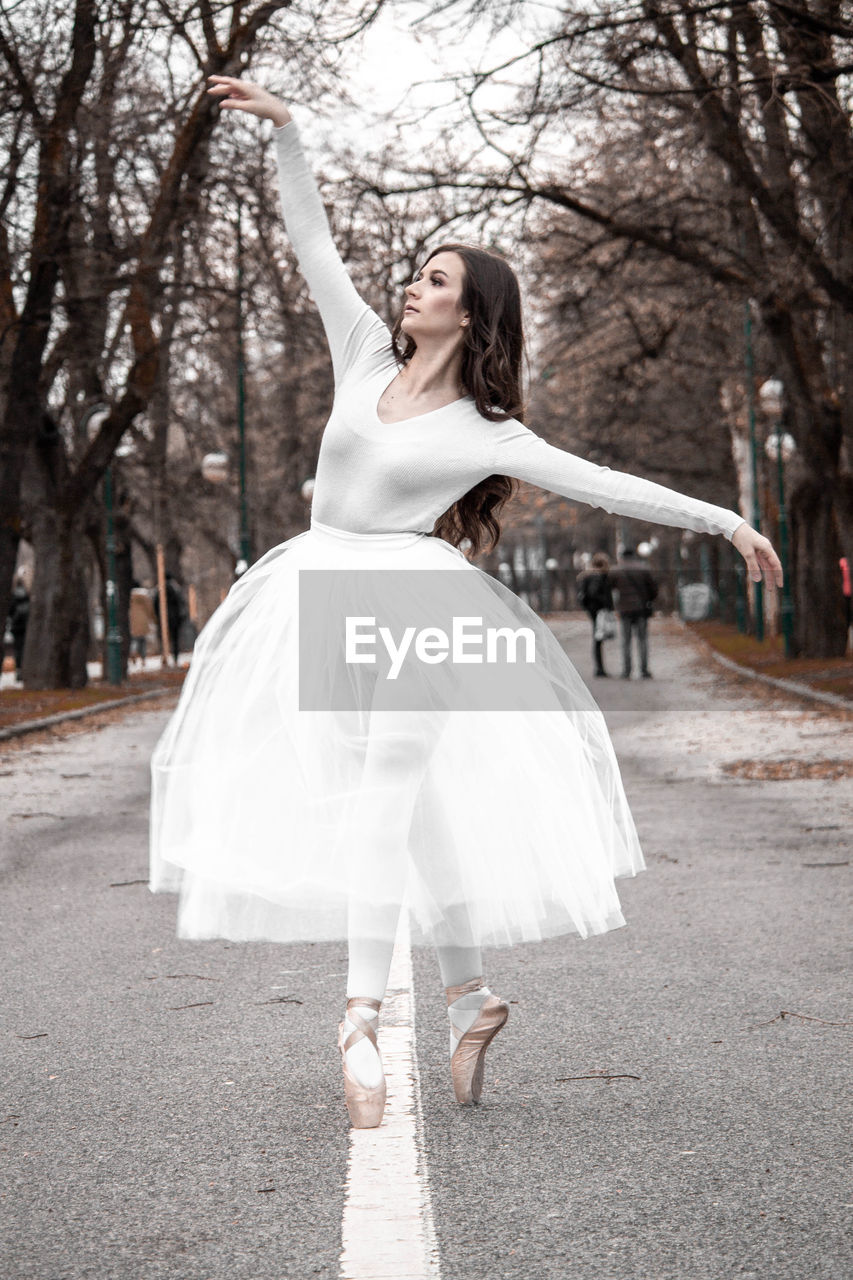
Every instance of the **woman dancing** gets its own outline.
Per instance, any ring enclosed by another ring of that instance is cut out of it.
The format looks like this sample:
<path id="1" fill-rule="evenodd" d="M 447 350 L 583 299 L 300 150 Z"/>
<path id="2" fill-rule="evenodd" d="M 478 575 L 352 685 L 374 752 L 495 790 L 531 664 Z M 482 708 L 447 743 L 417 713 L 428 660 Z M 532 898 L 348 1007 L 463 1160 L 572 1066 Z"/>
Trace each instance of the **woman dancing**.
<path id="1" fill-rule="evenodd" d="M 322 203 L 287 107 L 258 84 L 213 75 L 208 90 L 223 106 L 272 121 L 284 224 L 325 326 L 334 370 L 336 394 L 317 462 L 310 529 L 270 550 L 237 581 L 200 636 L 179 703 L 152 758 L 151 889 L 180 891 L 178 933 L 185 938 L 348 941 L 347 1004 L 337 1034 L 352 1125 L 372 1128 L 381 1122 L 386 1090 L 376 1033 L 401 907 L 408 909 L 415 940 L 434 944 L 447 997 L 452 1084 L 459 1103 L 479 1101 L 486 1049 L 507 1018 L 509 1007 L 484 985 L 481 947 L 576 933 L 583 937 L 625 924 L 613 880 L 645 866 L 610 739 L 598 707 L 548 627 L 518 597 L 467 559 L 457 545 L 468 536 L 475 551 L 500 534 L 496 514 L 518 478 L 616 514 L 728 536 L 755 578 L 781 583 L 781 565 L 770 543 L 733 512 L 579 458 L 547 443 L 522 424 L 522 312 L 516 276 L 500 256 L 464 244 L 439 245 L 406 289 L 393 334 L 357 293 L 335 249 Z M 532 641 L 533 663 L 504 666 L 499 683 L 464 681 L 465 662 L 443 663 L 423 645 L 401 700 L 389 665 L 381 674 L 347 644 L 349 624 L 384 623 L 384 637 L 401 637 L 414 619 L 433 621 L 433 609 Z"/>

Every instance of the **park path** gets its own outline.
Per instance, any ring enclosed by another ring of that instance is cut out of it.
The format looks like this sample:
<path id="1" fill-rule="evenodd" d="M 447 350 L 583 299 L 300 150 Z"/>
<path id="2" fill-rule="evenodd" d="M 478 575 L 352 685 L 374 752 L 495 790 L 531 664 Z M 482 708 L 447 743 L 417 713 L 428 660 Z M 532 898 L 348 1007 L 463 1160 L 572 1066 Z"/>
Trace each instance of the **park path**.
<path id="1" fill-rule="evenodd" d="M 432 954 L 413 949 L 422 1142 L 441 1277 L 448 1279 L 718 1280 L 728 1276 L 796 1280 L 850 1275 L 849 1070 L 852 1015 L 849 981 L 851 746 L 849 719 L 748 686 L 718 671 L 675 623 L 654 620 L 651 681 L 590 681 L 610 724 L 648 864 L 646 873 L 619 885 L 628 927 L 588 941 L 570 938 L 487 953 L 487 981 L 513 1004 L 510 1022 L 491 1051 L 483 1104 L 458 1109 L 449 1082 L 442 994 Z M 4 947 L 0 1185 L 4 1226 L 0 1267 L 7 1280 L 259 1280 L 340 1275 L 341 1223 L 347 1188 L 349 1137 L 334 1040 L 346 967 L 345 944 L 284 947 L 182 942 L 174 937 L 174 899 L 149 895 L 146 885 L 147 758 L 166 717 L 159 707 L 59 740 L 22 741 L 0 754 L 0 805 L 4 814 L 0 902 Z M 583 675 L 591 676 L 586 622 L 572 618 L 551 624 Z"/>

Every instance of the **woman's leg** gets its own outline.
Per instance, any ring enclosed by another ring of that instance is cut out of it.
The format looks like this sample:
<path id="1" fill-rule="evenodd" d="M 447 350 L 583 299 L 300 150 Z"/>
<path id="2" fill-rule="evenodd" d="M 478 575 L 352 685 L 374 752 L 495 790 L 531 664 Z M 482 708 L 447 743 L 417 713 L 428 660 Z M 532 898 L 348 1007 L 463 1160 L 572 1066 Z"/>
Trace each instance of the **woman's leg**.
<path id="1" fill-rule="evenodd" d="M 632 665 L 632 645 L 631 641 L 632 623 L 632 616 L 627 613 L 621 613 L 619 617 L 621 629 L 622 661 L 622 678 L 630 678 Z"/>
<path id="2" fill-rule="evenodd" d="M 636 623 L 638 639 L 640 663 L 641 674 L 644 676 L 649 676 L 648 636 L 648 618 L 645 614 L 637 615 Z"/>
<path id="3" fill-rule="evenodd" d="M 485 1053 L 495 1035 L 505 1023 L 509 1010 L 508 1005 L 496 997 L 484 983 L 482 953 L 477 941 L 472 908 L 462 901 L 448 904 L 442 894 L 451 894 L 451 885 L 459 886 L 461 878 L 455 859 L 455 846 L 437 797 L 432 795 L 433 809 L 427 827 L 437 841 L 430 857 L 428 847 L 420 846 L 420 872 L 431 886 L 433 899 L 445 902 L 440 941 L 436 948 L 441 977 L 444 985 L 449 1023 L 448 1044 L 452 1082 L 457 1101 L 464 1103 L 478 1102 L 482 1090 Z M 429 789 L 425 788 L 425 798 L 429 799 Z"/>
<path id="4" fill-rule="evenodd" d="M 17 631 L 13 633 L 13 648 L 15 667 L 15 673 L 16 679 L 20 680 L 23 654 L 25 642 L 25 633 Z"/>
<path id="5" fill-rule="evenodd" d="M 595 638 L 596 618 L 596 612 L 589 610 L 592 630 L 592 653 L 594 664 L 594 674 L 597 676 L 605 675 L 603 664 L 603 658 L 602 641 Z"/>
<path id="6" fill-rule="evenodd" d="M 360 903 L 351 906 L 349 913 L 348 968 L 346 991 L 347 1000 L 357 997 L 382 1002 L 386 992 L 392 957 L 399 907 L 372 909 Z M 381 1081 L 383 1074 L 380 1058 L 372 1043 L 366 1037 L 355 1041 L 347 1052 L 347 1062 L 350 1070 L 366 1088 L 376 1088 Z M 354 1008 L 359 1015 L 376 1026 L 378 1021 L 378 1011 L 367 1005 L 357 1004 Z M 344 1020 L 345 1038 L 355 1029 L 355 1023 L 346 1016 Z M 369 936 L 375 933 L 387 936 Z"/>
<path id="7" fill-rule="evenodd" d="M 428 715 L 379 712 L 378 719 L 371 718 L 367 739 L 359 743 L 365 757 L 358 792 L 348 829 L 351 880 L 348 911 L 348 965 L 347 996 L 383 1001 L 386 989 L 408 869 L 407 848 L 415 803 L 436 734 L 434 716 Z M 357 1039 L 347 1052 L 347 1066 L 363 1085 L 372 1089 L 382 1080 L 382 1067 L 376 1050 L 367 1038 Z M 358 1004 L 354 1009 L 362 1018 L 378 1020 L 378 1011 Z M 356 1025 L 345 1018 L 345 1035 L 349 1035 Z"/>
<path id="8" fill-rule="evenodd" d="M 416 817 L 416 838 L 412 843 L 418 871 L 432 899 L 443 908 L 443 916 L 435 948 L 442 982 L 446 993 L 450 1021 L 449 1052 L 452 1059 L 460 1035 L 472 1028 L 490 991 L 483 983 L 483 962 L 470 907 L 466 902 L 457 860 L 455 839 L 445 817 L 440 794 L 428 774 L 420 792 Z"/>
<path id="9" fill-rule="evenodd" d="M 483 969 L 481 948 L 473 945 L 446 945 L 437 947 L 436 951 L 442 983 L 447 988 L 464 984 L 477 977 L 482 977 Z"/>

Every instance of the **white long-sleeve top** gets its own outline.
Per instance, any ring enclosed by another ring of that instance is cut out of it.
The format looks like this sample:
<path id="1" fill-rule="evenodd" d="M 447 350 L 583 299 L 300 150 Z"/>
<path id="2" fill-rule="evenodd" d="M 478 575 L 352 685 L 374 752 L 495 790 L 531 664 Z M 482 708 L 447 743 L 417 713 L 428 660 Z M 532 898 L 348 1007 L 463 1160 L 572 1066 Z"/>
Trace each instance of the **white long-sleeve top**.
<path id="1" fill-rule="evenodd" d="M 731 537 L 744 518 L 731 510 L 692 498 L 664 486 L 590 462 L 550 444 L 515 419 L 495 423 L 481 417 L 471 396 L 411 418 L 385 425 L 377 415 L 377 403 L 399 371 L 388 327 L 358 294 L 335 247 L 316 183 L 305 159 L 295 121 L 273 129 L 281 202 L 286 229 L 320 314 L 330 347 L 335 379 L 334 407 L 321 439 L 311 511 L 318 522 L 357 533 L 412 531 L 432 532 L 435 522 L 452 504 L 490 474 L 508 475 L 614 514 Z"/>

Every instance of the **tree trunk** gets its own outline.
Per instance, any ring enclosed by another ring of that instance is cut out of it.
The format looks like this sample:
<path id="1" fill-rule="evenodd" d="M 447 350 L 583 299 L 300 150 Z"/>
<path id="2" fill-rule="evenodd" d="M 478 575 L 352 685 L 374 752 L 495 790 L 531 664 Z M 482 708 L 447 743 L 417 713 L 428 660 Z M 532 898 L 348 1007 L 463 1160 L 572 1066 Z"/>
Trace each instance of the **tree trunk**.
<path id="1" fill-rule="evenodd" d="M 120 634 L 121 678 L 127 680 L 130 654 L 130 599 L 133 581 L 131 527 L 120 483 L 117 483 L 118 500 L 113 513 L 113 521 L 115 544 L 115 564 L 116 614 Z M 109 669 L 108 650 L 109 618 L 109 604 L 107 592 L 108 564 L 105 508 L 101 503 L 97 508 L 97 518 L 88 523 L 87 534 L 93 563 L 96 567 L 99 580 L 99 599 L 104 625 L 100 648 L 100 659 L 105 677 Z"/>
<path id="2" fill-rule="evenodd" d="M 87 659 L 89 644 L 88 598 L 86 572 L 88 549 L 83 522 L 79 513 L 70 516 L 59 508 L 42 503 L 33 521 L 34 579 L 22 669 L 24 685 L 27 689 L 82 688 L 87 684 Z"/>
<path id="3" fill-rule="evenodd" d="M 0 608 L 5 610 L 8 606 L 12 591 L 13 576 L 16 568 L 20 542 L 20 534 L 12 530 L 4 530 L 0 538 Z"/>
<path id="4" fill-rule="evenodd" d="M 4 506 L 3 495 L 0 495 L 0 600 L 4 609 L 7 605 L 11 594 L 14 574 L 16 566 L 21 536 L 20 514 L 13 511 L 18 502 L 14 495 L 16 482 L 0 485 L 0 487 L 9 491 L 9 507 L 8 516 L 3 510 Z"/>
<path id="5" fill-rule="evenodd" d="M 792 568 L 792 594 L 795 602 L 794 627 L 796 652 L 805 656 L 830 658 L 844 656 L 847 646 L 847 631 L 839 565 L 841 553 L 832 494 L 815 479 L 808 477 L 795 487 L 790 500 Z"/>
<path id="6" fill-rule="evenodd" d="M 117 606 L 119 627 L 121 634 L 122 677 L 127 679 L 130 645 L 130 621 L 129 617 L 130 601 L 133 580 L 132 565 L 132 536 L 126 494 L 118 476 L 116 486 L 118 499 L 114 517 Z"/>
<path id="7" fill-rule="evenodd" d="M 842 410 L 827 379 L 822 347 L 808 316 L 801 316 L 778 296 L 765 300 L 761 317 L 778 362 L 778 371 L 783 379 L 791 429 L 796 441 L 801 478 L 792 485 L 788 503 L 790 511 L 792 564 L 791 591 L 794 604 L 795 649 L 799 656 L 818 658 L 844 656 L 847 642 L 838 558 L 842 555 L 840 536 L 846 468 L 842 447 Z"/>

